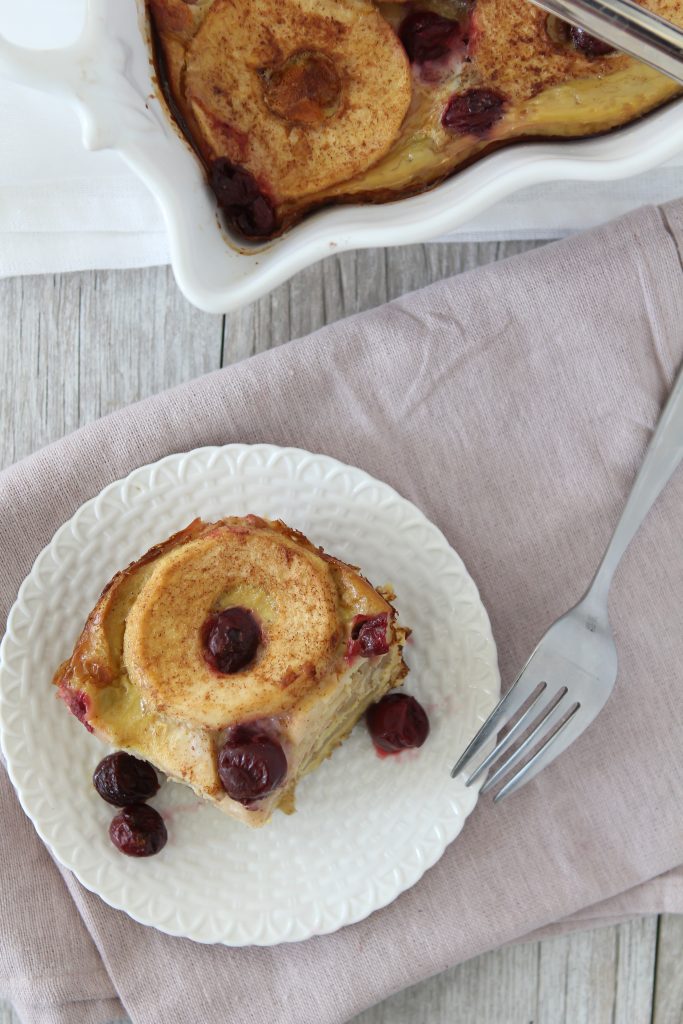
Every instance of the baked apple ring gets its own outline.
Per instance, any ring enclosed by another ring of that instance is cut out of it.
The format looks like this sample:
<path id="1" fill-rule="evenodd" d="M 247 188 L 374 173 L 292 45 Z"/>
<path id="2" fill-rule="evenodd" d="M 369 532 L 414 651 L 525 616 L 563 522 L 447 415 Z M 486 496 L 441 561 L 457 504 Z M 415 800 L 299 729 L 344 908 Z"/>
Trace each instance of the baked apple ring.
<path id="1" fill-rule="evenodd" d="M 164 28 L 169 65 L 168 72 L 182 94 L 183 109 L 195 129 L 194 136 L 211 173 L 213 161 L 220 158 L 224 179 L 227 166 L 240 172 L 241 189 L 250 174 L 246 195 L 232 193 L 224 204 L 229 214 L 252 202 L 257 190 L 272 208 L 305 197 L 363 172 L 388 150 L 399 131 L 411 99 L 410 64 L 394 32 L 369 0 L 285 0 L 277 5 L 246 0 L 216 0 L 211 4 L 188 5 L 182 0 L 151 0 L 150 9 Z M 255 216 L 242 226 L 248 234 L 269 233 Z M 183 43 L 183 53 L 173 52 L 173 37 Z"/>

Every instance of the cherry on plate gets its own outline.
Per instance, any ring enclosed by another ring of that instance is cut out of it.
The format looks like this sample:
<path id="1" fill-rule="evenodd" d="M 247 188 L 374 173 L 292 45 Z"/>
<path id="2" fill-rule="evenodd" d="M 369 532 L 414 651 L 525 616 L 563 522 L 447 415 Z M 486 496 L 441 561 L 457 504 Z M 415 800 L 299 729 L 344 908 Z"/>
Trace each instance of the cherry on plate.
<path id="1" fill-rule="evenodd" d="M 581 27 L 572 25 L 556 15 L 550 14 L 546 20 L 546 31 L 552 42 L 565 51 L 569 47 L 580 53 L 589 59 L 604 57 L 616 52 L 613 47 L 594 36 Z"/>
<path id="2" fill-rule="evenodd" d="M 69 686 L 62 684 L 58 691 L 58 697 L 65 703 L 69 710 L 85 727 L 92 734 L 93 729 L 87 718 L 90 711 L 90 698 L 85 692 L 72 690 Z"/>
<path id="3" fill-rule="evenodd" d="M 614 48 L 609 44 L 592 35 L 581 27 L 572 25 L 569 29 L 569 38 L 572 45 L 577 51 L 589 58 L 594 58 L 606 56 L 615 52 Z"/>
<path id="4" fill-rule="evenodd" d="M 400 693 L 386 695 L 377 703 L 370 706 L 366 713 L 366 723 L 374 744 L 382 753 L 397 753 L 406 749 L 421 747 L 427 738 L 430 730 L 428 717 L 422 706 L 414 697 Z"/>
<path id="5" fill-rule="evenodd" d="M 263 192 L 254 176 L 247 170 L 234 164 L 226 158 L 221 157 L 213 161 L 210 171 L 211 186 L 221 207 L 226 213 L 245 234 L 262 237 L 272 234 L 276 227 L 276 217 L 273 205 Z"/>
<path id="6" fill-rule="evenodd" d="M 154 855 L 161 851 L 167 842 L 167 831 L 162 817 L 155 809 L 144 803 L 138 803 L 123 808 L 112 820 L 109 829 L 109 835 L 113 844 L 125 855 L 133 857 L 146 857 Z"/>
<path id="7" fill-rule="evenodd" d="M 107 756 L 100 761 L 93 774 L 93 783 L 99 795 L 110 804 L 121 807 L 135 803 L 143 802 L 155 795 L 159 788 L 159 782 L 154 768 L 149 762 L 139 759 L 128 753 L 120 751 Z"/>

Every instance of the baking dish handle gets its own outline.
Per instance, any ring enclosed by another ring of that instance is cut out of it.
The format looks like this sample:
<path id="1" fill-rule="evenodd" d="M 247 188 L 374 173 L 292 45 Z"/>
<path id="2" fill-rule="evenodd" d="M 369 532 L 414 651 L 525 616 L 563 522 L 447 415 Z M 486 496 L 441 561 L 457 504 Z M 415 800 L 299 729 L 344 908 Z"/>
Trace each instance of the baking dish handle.
<path id="1" fill-rule="evenodd" d="M 59 49 L 33 49 L 15 45 L 0 34 L 0 77 L 56 95 L 68 95 L 72 97 L 77 93 L 77 85 L 83 74 L 83 51 L 78 43 Z"/>

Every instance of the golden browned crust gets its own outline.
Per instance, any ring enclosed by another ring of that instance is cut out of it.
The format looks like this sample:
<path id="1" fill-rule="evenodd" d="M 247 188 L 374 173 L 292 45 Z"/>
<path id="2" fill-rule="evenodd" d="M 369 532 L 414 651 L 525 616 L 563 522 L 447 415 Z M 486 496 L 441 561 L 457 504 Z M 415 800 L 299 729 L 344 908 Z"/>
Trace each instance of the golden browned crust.
<path id="1" fill-rule="evenodd" d="M 471 38 L 473 59 L 472 78 L 483 84 L 501 89 L 512 105 L 519 105 L 545 91 L 574 80 L 598 80 L 594 101 L 598 105 L 600 95 L 599 80 L 626 70 L 637 63 L 625 54 L 613 53 L 606 56 L 588 57 L 547 29 L 548 14 L 523 0 L 476 0 Z M 672 21 L 683 23 L 681 0 L 653 0 L 642 4 Z M 594 114 L 598 122 L 610 118 L 612 112 L 595 110 Z M 570 123 L 567 134 L 572 134 Z"/>
<path id="2" fill-rule="evenodd" d="M 569 45 L 559 45 L 553 42 L 546 28 L 548 14 L 522 0 L 479 0 L 474 12 L 471 35 L 471 47 L 474 59 L 470 75 L 471 85 L 486 85 L 501 90 L 512 106 L 519 105 L 547 89 L 573 79 L 598 78 L 628 66 L 629 58 L 615 54 L 605 57 L 590 59 Z"/>
<path id="3" fill-rule="evenodd" d="M 139 559 L 115 575 L 104 588 L 97 603 L 88 618 L 70 658 L 60 665 L 52 682 L 59 687 L 66 686 L 78 690 L 86 684 L 101 688 L 111 684 L 121 672 L 121 659 L 125 618 L 129 609 L 152 570 L 153 564 L 166 553 L 200 536 L 207 526 L 198 518 L 162 543 L 154 546 Z"/>

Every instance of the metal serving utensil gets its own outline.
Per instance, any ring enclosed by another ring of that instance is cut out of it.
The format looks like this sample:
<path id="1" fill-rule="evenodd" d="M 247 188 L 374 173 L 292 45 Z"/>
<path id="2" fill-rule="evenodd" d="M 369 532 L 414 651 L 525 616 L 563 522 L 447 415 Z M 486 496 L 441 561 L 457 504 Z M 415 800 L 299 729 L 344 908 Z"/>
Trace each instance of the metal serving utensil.
<path id="1" fill-rule="evenodd" d="M 531 0 L 536 6 L 564 20 L 580 27 L 616 48 L 648 64 L 683 85 L 683 31 L 664 19 L 630 0 Z"/>
<path id="2" fill-rule="evenodd" d="M 608 617 L 608 595 L 613 576 L 625 550 L 683 456 L 683 373 L 681 369 L 657 426 L 620 519 L 590 587 L 580 602 L 554 623 L 537 646 L 518 677 L 462 754 L 450 773 L 454 778 L 481 750 L 488 740 L 507 726 L 512 726 L 466 780 L 468 786 L 500 760 L 480 791 L 489 791 L 515 771 L 493 798 L 496 802 L 524 785 L 563 752 L 592 722 L 608 700 L 617 678 L 617 653 Z"/>

